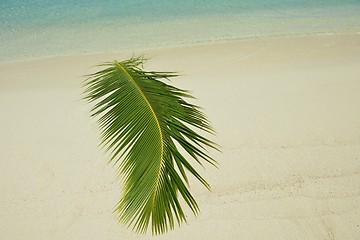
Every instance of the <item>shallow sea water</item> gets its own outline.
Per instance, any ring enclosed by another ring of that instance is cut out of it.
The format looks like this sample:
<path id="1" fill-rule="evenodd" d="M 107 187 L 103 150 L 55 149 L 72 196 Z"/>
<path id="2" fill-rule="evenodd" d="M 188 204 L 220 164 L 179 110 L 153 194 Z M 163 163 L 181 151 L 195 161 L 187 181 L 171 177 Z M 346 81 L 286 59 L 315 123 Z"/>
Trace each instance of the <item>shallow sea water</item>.
<path id="1" fill-rule="evenodd" d="M 232 40 L 245 38 L 321 34 L 354 33 L 360 33 L 360 0 L 286 0 L 229 0 L 225 1 L 209 0 L 155 0 L 151 1 L 143 0 L 80 0 L 76 1 L 70 0 L 57 1 L 53 0 L 0 0 L 0 61 L 4 61 L 58 55 L 66 55 L 101 52 L 132 51 L 136 52 L 147 49 Z"/>

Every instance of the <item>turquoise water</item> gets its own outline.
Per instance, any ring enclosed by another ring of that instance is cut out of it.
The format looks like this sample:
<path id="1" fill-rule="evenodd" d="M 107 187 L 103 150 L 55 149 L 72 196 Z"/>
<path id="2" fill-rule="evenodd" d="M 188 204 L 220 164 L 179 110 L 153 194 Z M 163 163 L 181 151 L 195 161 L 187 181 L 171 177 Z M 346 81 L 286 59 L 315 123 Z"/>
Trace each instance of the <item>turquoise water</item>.
<path id="1" fill-rule="evenodd" d="M 137 52 L 145 49 L 175 46 L 206 42 L 229 41 L 227 40 L 268 36 L 351 33 L 360 33 L 360 0 L 272 0 L 230 0 L 226 1 L 204 0 L 132 0 L 81 0 L 75 1 L 65 0 L 61 1 L 53 0 L 0 0 L 0 61 L 49 56 L 100 52 L 131 51 Z"/>

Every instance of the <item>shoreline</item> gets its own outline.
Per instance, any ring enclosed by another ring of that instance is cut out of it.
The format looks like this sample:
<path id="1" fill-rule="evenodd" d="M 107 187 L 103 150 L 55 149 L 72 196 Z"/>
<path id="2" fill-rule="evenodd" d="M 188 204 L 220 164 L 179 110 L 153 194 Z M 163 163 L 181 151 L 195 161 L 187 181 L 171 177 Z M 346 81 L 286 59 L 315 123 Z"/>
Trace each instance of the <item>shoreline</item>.
<path id="1" fill-rule="evenodd" d="M 199 47 L 203 46 L 242 42 L 246 41 L 267 40 L 287 39 L 308 38 L 315 37 L 338 36 L 356 36 L 360 35 L 360 32 L 355 32 L 327 32 L 309 33 L 287 34 L 261 35 L 248 36 L 239 38 L 220 39 L 214 40 L 207 40 L 195 42 L 172 44 L 174 45 L 168 44 L 170 45 L 162 47 L 161 46 L 157 47 L 141 48 L 140 47 L 138 52 L 148 52 L 169 49 L 169 50 L 178 48 Z M 8 63 L 22 62 L 35 61 L 43 59 L 62 58 L 79 57 L 84 56 L 108 55 L 112 55 L 122 53 L 128 54 L 129 53 L 134 53 L 134 51 L 126 50 L 122 51 L 110 51 L 88 52 L 72 54 L 66 54 L 48 55 L 36 57 L 28 57 L 16 59 L 0 60 L 0 65 Z"/>

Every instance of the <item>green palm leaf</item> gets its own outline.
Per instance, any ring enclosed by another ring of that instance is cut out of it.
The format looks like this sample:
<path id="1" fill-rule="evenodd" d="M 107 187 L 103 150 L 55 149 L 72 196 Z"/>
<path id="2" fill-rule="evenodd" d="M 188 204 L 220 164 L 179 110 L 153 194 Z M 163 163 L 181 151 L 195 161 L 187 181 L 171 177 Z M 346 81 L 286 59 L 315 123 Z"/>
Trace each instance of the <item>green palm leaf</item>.
<path id="1" fill-rule="evenodd" d="M 210 190 L 209 185 L 190 164 L 176 146 L 175 142 L 180 146 L 201 165 L 201 159 L 215 165 L 216 161 L 210 157 L 204 147 L 218 149 L 215 143 L 198 134 L 193 128 L 197 128 L 210 133 L 214 132 L 208 121 L 198 106 L 186 102 L 183 98 L 193 98 L 187 91 L 176 88 L 161 81 L 178 75 L 176 73 L 168 72 L 147 72 L 142 70 L 143 58 L 133 58 L 125 61 L 102 64 L 108 68 L 91 75 L 84 83 L 86 100 L 95 104 L 92 110 L 92 116 L 97 118 L 102 137 L 102 145 L 111 154 L 111 159 L 118 167 L 120 176 L 124 179 L 123 195 L 116 208 L 120 221 L 134 227 L 137 232 L 145 233 L 151 221 L 153 235 L 166 232 L 169 228 L 173 229 L 175 222 L 179 224 L 186 220 L 185 215 L 178 198 L 179 193 L 196 216 L 199 210 L 197 203 L 189 191 L 188 186 L 187 171 L 191 173 Z"/>

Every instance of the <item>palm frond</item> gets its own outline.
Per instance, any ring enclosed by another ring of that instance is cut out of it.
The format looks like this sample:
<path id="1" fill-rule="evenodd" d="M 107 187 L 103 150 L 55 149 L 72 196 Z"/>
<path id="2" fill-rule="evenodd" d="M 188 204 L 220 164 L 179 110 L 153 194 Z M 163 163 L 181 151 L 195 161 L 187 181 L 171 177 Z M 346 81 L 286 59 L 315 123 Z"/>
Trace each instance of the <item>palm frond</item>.
<path id="1" fill-rule="evenodd" d="M 169 229 L 173 229 L 176 222 L 179 224 L 187 220 L 179 201 L 179 193 L 196 216 L 200 208 L 188 188 L 187 171 L 194 175 L 197 179 L 209 189 L 209 185 L 185 158 L 176 146 L 176 142 L 193 158 L 199 163 L 203 160 L 216 166 L 216 161 L 210 157 L 204 147 L 217 149 L 218 145 L 202 136 L 191 128 L 196 128 L 211 133 L 215 133 L 210 124 L 198 106 L 186 102 L 183 98 L 191 98 L 190 92 L 169 85 L 162 81 L 178 75 L 172 72 L 147 72 L 142 69 L 144 59 L 140 57 L 130 59 L 120 62 L 105 63 L 106 68 L 91 75 L 84 83 L 86 100 L 94 104 L 91 117 L 97 117 L 102 139 L 102 146 L 106 148 L 124 181 L 123 193 L 115 211 L 119 213 L 119 220 L 131 226 L 138 232 L 145 233 L 151 221 L 153 235 L 163 233 Z"/>

